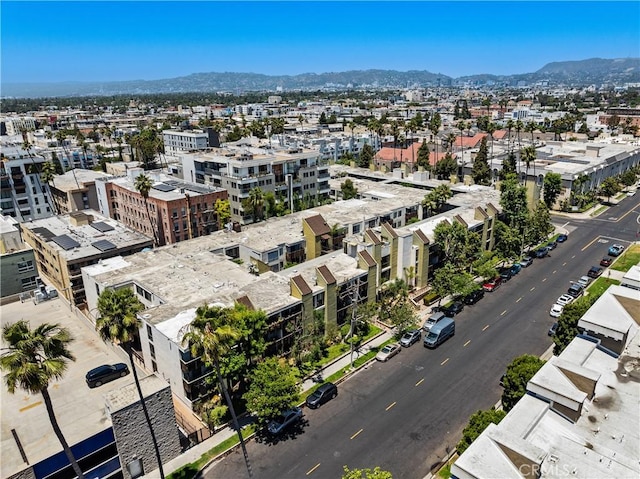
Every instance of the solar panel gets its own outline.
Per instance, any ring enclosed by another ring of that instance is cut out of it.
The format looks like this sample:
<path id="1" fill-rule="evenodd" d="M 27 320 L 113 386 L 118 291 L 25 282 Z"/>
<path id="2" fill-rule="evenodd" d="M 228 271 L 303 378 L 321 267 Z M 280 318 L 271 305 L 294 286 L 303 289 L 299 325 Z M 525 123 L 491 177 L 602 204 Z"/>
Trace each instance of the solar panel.
<path id="1" fill-rule="evenodd" d="M 176 189 L 172 186 L 165 183 L 161 183 L 154 185 L 153 188 L 154 189 L 164 192 L 174 191 L 172 190 Z"/>
<path id="2" fill-rule="evenodd" d="M 59 246 L 65 250 L 70 250 L 81 245 L 75 240 L 67 235 L 61 235 L 52 238 L 52 241 L 59 245 Z"/>
<path id="3" fill-rule="evenodd" d="M 91 244 L 98 249 L 103 252 L 106 251 L 117 248 L 115 247 L 117 246 L 107 240 L 100 240 Z"/>
<path id="4" fill-rule="evenodd" d="M 42 236 L 47 241 L 48 241 L 56 235 L 46 228 L 42 227 L 36 227 L 38 228 L 33 228 L 32 231 L 40 236 Z"/>
<path id="5" fill-rule="evenodd" d="M 91 226 L 101 232 L 105 232 L 114 230 L 115 228 L 112 226 L 104 222 L 93 222 L 95 223 L 91 223 Z"/>

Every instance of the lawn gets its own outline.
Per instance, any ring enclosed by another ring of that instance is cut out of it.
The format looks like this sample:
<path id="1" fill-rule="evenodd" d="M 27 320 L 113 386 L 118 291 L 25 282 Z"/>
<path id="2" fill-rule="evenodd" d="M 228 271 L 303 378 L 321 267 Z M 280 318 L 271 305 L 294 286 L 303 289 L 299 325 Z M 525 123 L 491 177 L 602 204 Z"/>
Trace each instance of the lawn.
<path id="1" fill-rule="evenodd" d="M 640 261 L 640 244 L 633 244 L 615 261 L 611 267 L 612 269 L 625 272 L 629 270 L 633 265 L 637 265 Z"/>
<path id="2" fill-rule="evenodd" d="M 601 276 L 589 286 L 588 290 L 589 296 L 593 295 L 599 298 L 609 286 L 614 285 L 619 285 L 620 281 L 613 279 L 608 278 Z"/>

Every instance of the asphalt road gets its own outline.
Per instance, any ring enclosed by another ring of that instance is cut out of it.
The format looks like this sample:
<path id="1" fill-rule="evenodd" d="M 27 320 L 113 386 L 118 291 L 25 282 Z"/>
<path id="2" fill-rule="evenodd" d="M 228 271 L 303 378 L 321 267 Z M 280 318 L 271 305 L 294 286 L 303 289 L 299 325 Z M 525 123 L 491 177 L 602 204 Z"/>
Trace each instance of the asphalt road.
<path id="1" fill-rule="evenodd" d="M 456 335 L 433 351 L 417 343 L 386 363 L 374 363 L 339 385 L 339 397 L 316 410 L 305 409 L 305 420 L 285 436 L 274 441 L 259 437 L 247 445 L 255 479 L 341 478 L 344 464 L 350 467 L 379 467 L 391 471 L 395 479 L 424 477 L 454 448 L 470 415 L 480 409 L 490 408 L 500 399 L 501 391 L 498 380 L 513 358 L 525 353 L 540 355 L 553 343 L 546 332 L 554 321 L 548 313 L 556 298 L 566 291 L 572 280 L 584 275 L 592 265 L 597 265 L 612 243 L 627 245 L 638 238 L 640 206 L 635 197 L 625 199 L 598 219 L 568 220 L 556 217 L 553 221 L 569 230 L 569 240 L 558 246 L 547 258 L 534 260 L 533 264 L 475 305 L 466 307 L 456 318 Z M 208 469 L 205 478 L 238 478 L 247 476 L 242 454 L 236 451 Z"/>

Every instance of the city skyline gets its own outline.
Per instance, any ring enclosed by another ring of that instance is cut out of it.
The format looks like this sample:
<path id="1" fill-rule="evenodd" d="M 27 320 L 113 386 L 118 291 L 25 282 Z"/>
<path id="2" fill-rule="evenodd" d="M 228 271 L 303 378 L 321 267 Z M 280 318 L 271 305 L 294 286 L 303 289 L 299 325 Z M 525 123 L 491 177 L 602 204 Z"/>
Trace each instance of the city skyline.
<path id="1" fill-rule="evenodd" d="M 486 73 L 501 75 L 534 72 L 550 62 L 594 58 L 639 57 L 640 3 L 636 2 L 306 2 L 161 2 L 90 1 L 86 2 L 2 2 L 2 83 L 15 83 L 108 81 L 165 79 L 202 72 L 235 72 L 288 75 L 374 69 L 406 71 L 425 70 L 453 77 Z"/>

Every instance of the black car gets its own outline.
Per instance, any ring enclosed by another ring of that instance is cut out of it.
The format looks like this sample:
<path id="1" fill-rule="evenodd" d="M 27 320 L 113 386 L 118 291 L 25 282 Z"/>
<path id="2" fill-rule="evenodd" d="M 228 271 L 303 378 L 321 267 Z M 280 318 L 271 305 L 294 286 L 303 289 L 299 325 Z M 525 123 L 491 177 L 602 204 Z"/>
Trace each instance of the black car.
<path id="1" fill-rule="evenodd" d="M 587 274 L 588 277 L 593 278 L 597 278 L 602 274 L 603 270 L 603 268 L 595 266 L 591 267 Z"/>
<path id="2" fill-rule="evenodd" d="M 470 293 L 463 298 L 463 300 L 464 304 L 468 305 L 472 305 L 476 303 L 481 299 L 483 298 L 485 293 L 483 289 L 479 289 Z"/>
<path id="3" fill-rule="evenodd" d="M 338 395 L 338 390 L 336 385 L 330 382 L 327 382 L 318 387 L 316 390 L 307 397 L 305 402 L 308 407 L 313 409 L 317 408 L 323 404 L 334 398 Z"/>
<path id="4" fill-rule="evenodd" d="M 127 375 L 129 374 L 129 369 L 127 365 L 123 363 L 118 363 L 111 365 L 102 365 L 89 371 L 85 377 L 87 384 L 90 388 L 98 387 L 105 383 Z"/>
<path id="5" fill-rule="evenodd" d="M 513 277 L 513 274 L 511 268 L 501 268 L 500 267 L 499 274 L 502 279 L 504 283 Z"/>
<path id="6" fill-rule="evenodd" d="M 575 298 L 581 297 L 584 291 L 584 287 L 578 283 L 573 283 L 566 292 L 571 296 Z"/>
<path id="7" fill-rule="evenodd" d="M 549 327 L 548 334 L 549 336 L 553 336 L 556 334 L 558 326 L 558 322 L 554 322 L 550 328 Z"/>
<path id="8" fill-rule="evenodd" d="M 547 256 L 549 252 L 549 248 L 547 247 L 542 247 L 535 250 L 535 257 L 538 258 L 543 258 Z"/>
<path id="9" fill-rule="evenodd" d="M 565 234 L 561 234 L 557 237 L 556 242 L 560 243 L 565 242 L 568 238 L 569 237 Z"/>
<path id="10" fill-rule="evenodd" d="M 449 317 L 453 317 L 461 312 L 464 308 L 464 304 L 460 301 L 456 301 L 450 305 L 446 307 L 441 308 L 441 312 L 445 314 L 445 316 Z"/>

